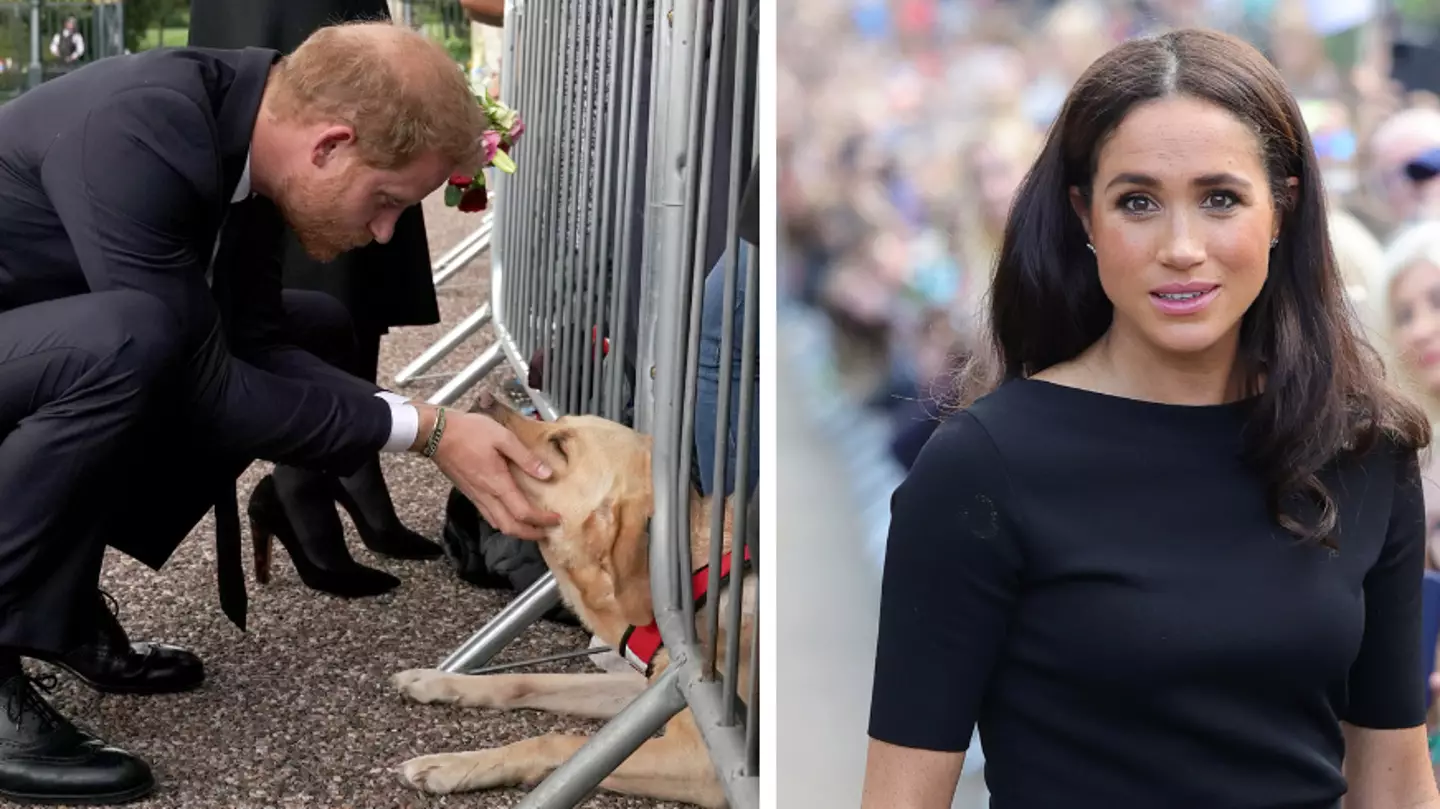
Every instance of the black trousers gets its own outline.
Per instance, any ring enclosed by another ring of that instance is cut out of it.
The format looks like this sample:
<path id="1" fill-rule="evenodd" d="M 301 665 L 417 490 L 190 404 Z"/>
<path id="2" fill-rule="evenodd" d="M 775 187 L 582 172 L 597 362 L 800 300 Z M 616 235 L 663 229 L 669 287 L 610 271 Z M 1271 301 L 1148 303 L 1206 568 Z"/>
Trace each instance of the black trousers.
<path id="1" fill-rule="evenodd" d="M 158 570 L 213 504 L 219 487 L 231 484 L 256 458 L 226 457 L 208 450 L 202 437 L 186 426 L 187 354 L 183 340 L 166 325 L 172 318 L 157 300 L 141 293 L 121 291 L 77 295 L 0 312 L 0 648 L 61 653 L 83 641 L 93 629 L 95 595 L 106 545 L 115 548 Z M 283 294 L 286 329 L 291 343 L 348 372 L 356 362 L 355 336 L 347 312 L 337 300 L 323 293 L 287 289 Z"/>

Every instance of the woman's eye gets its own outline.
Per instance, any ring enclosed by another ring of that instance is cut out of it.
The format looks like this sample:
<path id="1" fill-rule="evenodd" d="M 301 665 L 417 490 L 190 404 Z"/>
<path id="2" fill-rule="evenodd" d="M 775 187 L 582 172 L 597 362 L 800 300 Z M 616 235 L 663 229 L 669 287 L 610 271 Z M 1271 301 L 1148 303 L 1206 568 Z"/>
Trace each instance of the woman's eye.
<path id="1" fill-rule="evenodd" d="M 1135 195 L 1125 197 L 1120 200 L 1120 208 L 1125 211 L 1131 213 L 1144 213 L 1149 211 L 1151 202 L 1147 197 Z"/>
<path id="2" fill-rule="evenodd" d="M 1238 199 L 1232 192 L 1224 191 L 1219 191 L 1207 195 L 1205 207 L 1216 208 L 1227 210 L 1238 204 Z"/>

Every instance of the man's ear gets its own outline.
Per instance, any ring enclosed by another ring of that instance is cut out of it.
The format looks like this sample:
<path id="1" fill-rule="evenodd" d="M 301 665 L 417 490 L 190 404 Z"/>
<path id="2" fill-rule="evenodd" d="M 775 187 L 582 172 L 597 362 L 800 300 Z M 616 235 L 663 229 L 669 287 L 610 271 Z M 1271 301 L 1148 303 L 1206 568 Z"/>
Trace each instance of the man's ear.
<path id="1" fill-rule="evenodd" d="M 610 501 L 593 515 L 592 520 L 608 507 L 608 514 L 600 519 L 609 521 L 614 531 L 614 541 L 601 561 L 602 570 L 609 577 L 616 602 L 623 618 L 633 626 L 646 626 L 654 620 L 649 571 L 649 506 L 635 497 L 618 502 Z"/>
<path id="2" fill-rule="evenodd" d="M 344 125 L 333 125 L 324 129 L 316 136 L 312 149 L 312 163 L 318 168 L 323 168 L 338 157 L 338 153 L 341 147 L 355 143 L 355 133 L 352 127 Z"/>
<path id="3" fill-rule="evenodd" d="M 1069 190 L 1069 197 L 1072 208 L 1080 220 L 1085 231 L 1087 240 L 1093 241 L 1090 218 L 1090 209 L 1085 197 L 1077 186 L 1071 186 Z"/>

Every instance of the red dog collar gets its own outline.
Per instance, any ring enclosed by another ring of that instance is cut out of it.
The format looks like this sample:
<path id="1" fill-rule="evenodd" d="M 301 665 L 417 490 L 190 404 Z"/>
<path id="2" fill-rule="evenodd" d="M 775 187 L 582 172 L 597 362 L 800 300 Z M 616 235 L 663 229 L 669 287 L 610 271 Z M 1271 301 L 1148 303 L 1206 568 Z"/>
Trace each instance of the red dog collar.
<path id="1" fill-rule="evenodd" d="M 664 644 L 656 622 L 641 627 L 629 626 L 622 637 L 620 645 L 623 650 L 625 659 L 638 671 L 648 678 L 653 672 L 654 661 Z M 692 574 L 692 582 L 696 608 L 697 613 L 704 606 L 710 582 L 708 565 L 699 569 Z M 721 561 L 721 574 L 718 587 L 723 588 L 729 579 L 732 553 L 723 553 Z M 742 565 L 746 570 L 752 565 L 751 546 L 745 545 Z"/>

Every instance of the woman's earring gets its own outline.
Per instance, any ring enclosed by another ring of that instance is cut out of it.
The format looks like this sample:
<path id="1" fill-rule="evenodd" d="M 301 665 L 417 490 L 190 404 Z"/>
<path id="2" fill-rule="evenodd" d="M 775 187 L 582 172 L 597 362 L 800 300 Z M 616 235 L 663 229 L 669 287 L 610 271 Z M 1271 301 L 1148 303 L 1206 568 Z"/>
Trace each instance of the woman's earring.
<path id="1" fill-rule="evenodd" d="M 1087 242 L 1087 247 L 1092 253 L 1093 254 L 1095 253 L 1095 249 L 1092 243 Z"/>
<path id="2" fill-rule="evenodd" d="M 1273 238 L 1269 246 L 1273 249 L 1278 245 L 1278 236 Z"/>

